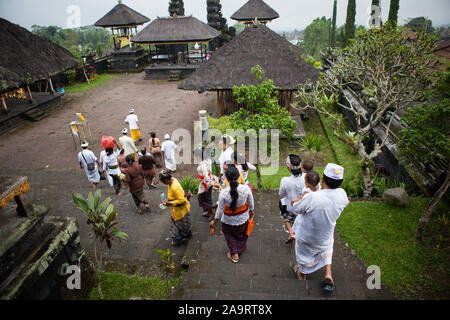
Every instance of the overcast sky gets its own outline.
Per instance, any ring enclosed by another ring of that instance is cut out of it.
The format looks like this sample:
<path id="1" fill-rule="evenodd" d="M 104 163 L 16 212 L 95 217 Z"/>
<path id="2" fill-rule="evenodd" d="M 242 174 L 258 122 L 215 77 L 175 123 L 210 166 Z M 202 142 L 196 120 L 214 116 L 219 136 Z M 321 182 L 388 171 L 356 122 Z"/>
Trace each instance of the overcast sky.
<path id="1" fill-rule="evenodd" d="M 70 14 L 66 12 L 71 5 L 77 5 L 80 9 L 81 26 L 92 25 L 117 4 L 117 0 L 0 0 L 0 17 L 29 29 L 35 24 L 43 26 L 54 25 L 66 28 Z M 325 16 L 329 18 L 332 14 L 333 0 L 266 0 L 264 1 L 279 13 L 280 18 L 270 23 L 269 27 L 276 31 L 290 31 L 295 29 L 302 30 L 317 17 Z M 420 16 L 428 16 L 432 21 L 434 26 L 450 24 L 450 0 L 400 0 L 399 23 L 403 25 L 408 18 Z M 168 6 L 169 0 L 123 0 L 123 3 L 153 20 L 159 17 L 168 16 Z M 206 14 L 206 0 L 184 0 L 185 10 L 186 15 L 192 15 L 207 23 Z M 229 19 L 232 14 L 248 1 L 246 0 L 221 0 L 223 16 L 227 19 L 229 27 L 236 22 Z M 357 24 L 367 25 L 368 15 L 366 11 L 372 0 L 357 0 Z M 338 0 L 338 11 L 337 22 L 338 26 L 344 24 L 348 0 Z M 386 22 L 389 9 L 389 0 L 381 0 L 382 20 Z"/>

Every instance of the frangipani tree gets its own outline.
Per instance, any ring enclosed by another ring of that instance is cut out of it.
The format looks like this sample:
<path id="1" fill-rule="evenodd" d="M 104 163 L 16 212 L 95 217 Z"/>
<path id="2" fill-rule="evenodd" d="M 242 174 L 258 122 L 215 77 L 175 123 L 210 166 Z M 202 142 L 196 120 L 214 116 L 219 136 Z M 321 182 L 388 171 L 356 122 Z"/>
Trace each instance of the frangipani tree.
<path id="1" fill-rule="evenodd" d="M 125 240 L 129 238 L 126 233 L 118 231 L 114 226 L 118 224 L 115 220 L 117 216 L 117 211 L 110 202 L 111 198 L 109 197 L 100 203 L 101 195 L 101 191 L 99 188 L 94 195 L 89 191 L 88 199 L 86 199 L 79 193 L 72 194 L 74 206 L 89 217 L 87 223 L 92 225 L 96 240 L 95 245 L 95 257 L 98 285 L 98 290 L 99 298 L 103 299 L 101 288 L 101 276 L 103 257 L 104 241 L 107 246 L 110 250 L 112 246 L 112 241 L 114 237 Z"/>
<path id="2" fill-rule="evenodd" d="M 349 145 L 360 155 L 365 187 L 364 197 L 370 197 L 373 187 L 370 169 L 372 162 L 382 151 L 388 140 L 393 121 L 399 113 L 412 103 L 426 99 L 436 79 L 435 71 L 439 59 L 432 53 L 436 46 L 436 38 L 423 32 L 417 34 L 417 40 L 411 42 L 405 30 L 387 25 L 379 29 L 373 29 L 366 31 L 359 31 L 359 37 L 347 48 L 334 52 L 334 58 L 329 69 L 325 71 L 317 82 L 301 85 L 296 97 L 297 101 L 295 107 L 302 109 L 311 108 L 334 120 L 333 134 Z M 342 114 L 338 112 L 339 108 L 353 116 L 356 122 L 356 132 L 351 132 L 345 129 Z M 384 133 L 384 137 L 377 139 L 371 148 L 367 147 L 364 142 L 374 128 L 381 128 Z"/>

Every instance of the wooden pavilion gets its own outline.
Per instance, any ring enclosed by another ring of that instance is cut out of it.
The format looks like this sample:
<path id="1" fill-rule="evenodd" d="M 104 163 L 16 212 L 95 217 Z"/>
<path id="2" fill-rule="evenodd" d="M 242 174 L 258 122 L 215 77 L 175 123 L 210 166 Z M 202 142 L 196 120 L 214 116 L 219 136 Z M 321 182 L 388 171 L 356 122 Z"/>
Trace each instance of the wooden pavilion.
<path id="1" fill-rule="evenodd" d="M 174 15 L 173 17 L 163 18 L 159 17 L 153 21 L 133 38 L 132 42 L 139 44 L 156 45 L 156 58 L 160 58 L 162 54 L 167 54 L 168 65 L 157 66 L 153 65 L 146 69 L 146 77 L 149 79 L 167 77 L 167 72 L 174 71 L 178 72 L 184 76 L 191 73 L 198 68 L 198 64 L 190 64 L 192 62 L 205 60 L 206 50 L 206 45 L 213 39 L 220 36 L 220 32 L 192 16 L 178 16 Z M 189 51 L 188 44 L 197 44 L 200 48 L 200 55 L 192 55 Z"/>
<path id="2" fill-rule="evenodd" d="M 137 27 L 150 21 L 150 19 L 125 5 L 119 0 L 117 5 L 104 16 L 95 23 L 95 26 L 111 29 L 114 42 L 114 47 L 115 49 L 112 54 L 111 63 L 111 71 L 122 72 L 140 72 L 148 64 L 149 54 L 143 48 L 137 47 L 132 47 L 132 39 L 137 33 Z"/>
<path id="3" fill-rule="evenodd" d="M 79 61 L 68 51 L 50 40 L 34 34 L 23 28 L 4 19 L 0 18 L 0 28 L 4 40 L 0 48 L 0 108 L 2 111 L 0 114 L 0 128 L 6 121 L 10 125 L 15 122 L 16 118 L 20 117 L 25 113 L 37 108 L 42 107 L 46 104 L 60 99 L 61 95 L 56 93 L 51 78 L 76 66 Z M 39 81 L 45 81 L 47 84 L 48 93 L 39 93 L 31 91 L 30 86 Z"/>
<path id="4" fill-rule="evenodd" d="M 279 99 L 280 105 L 292 111 L 291 106 L 294 97 L 294 93 L 298 88 L 298 84 L 308 80 L 315 81 L 319 78 L 319 72 L 311 65 L 304 61 L 301 56 L 305 53 L 304 49 L 293 45 L 287 40 L 262 24 L 255 24 L 246 29 L 230 42 L 216 51 L 209 61 L 205 62 L 196 72 L 182 82 L 178 87 L 180 89 L 202 91 L 217 91 L 217 111 L 218 117 L 231 114 L 246 106 L 238 103 L 234 97 L 232 91 L 233 86 L 250 85 L 257 85 L 261 83 L 250 72 L 253 67 L 257 65 L 261 66 L 265 72 L 264 77 L 272 79 L 279 92 Z"/>
<path id="5" fill-rule="evenodd" d="M 232 19 L 245 24 L 247 26 L 251 25 L 253 21 L 257 20 L 259 23 L 265 24 L 275 19 L 279 18 L 279 14 L 262 0 L 250 0 L 245 4 L 232 15 L 231 18 Z"/>
<path id="6" fill-rule="evenodd" d="M 116 49 L 119 49 L 130 45 L 132 36 L 137 35 L 137 27 L 150 21 L 150 19 L 136 11 L 123 4 L 121 0 L 119 0 L 116 6 L 94 24 L 96 26 L 111 29 L 114 41 L 114 45 Z"/>

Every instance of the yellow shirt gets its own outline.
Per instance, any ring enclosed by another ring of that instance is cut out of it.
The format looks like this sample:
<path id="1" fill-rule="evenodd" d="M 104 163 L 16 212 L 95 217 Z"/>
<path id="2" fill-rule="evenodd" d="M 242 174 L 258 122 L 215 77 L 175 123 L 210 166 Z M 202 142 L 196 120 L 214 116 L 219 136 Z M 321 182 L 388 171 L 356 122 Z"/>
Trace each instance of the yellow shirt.
<path id="1" fill-rule="evenodd" d="M 183 218 L 186 214 L 190 212 L 190 202 L 186 199 L 184 191 L 178 180 L 175 178 L 173 178 L 173 183 L 168 186 L 168 204 L 170 204 L 170 211 L 175 222 Z"/>
<path id="2" fill-rule="evenodd" d="M 246 182 L 241 172 L 240 175 L 238 179 L 237 180 L 238 183 L 244 185 L 246 184 Z M 227 187 L 231 186 L 230 185 L 227 179 L 225 177 L 224 182 L 225 186 Z"/>

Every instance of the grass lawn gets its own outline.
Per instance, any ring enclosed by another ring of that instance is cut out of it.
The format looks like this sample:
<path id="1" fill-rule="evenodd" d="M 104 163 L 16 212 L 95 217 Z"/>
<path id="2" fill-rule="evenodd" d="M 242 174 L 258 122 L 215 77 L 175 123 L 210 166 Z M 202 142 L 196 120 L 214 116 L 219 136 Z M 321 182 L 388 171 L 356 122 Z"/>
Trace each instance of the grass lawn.
<path id="1" fill-rule="evenodd" d="M 352 177 L 360 173 L 361 173 L 360 158 L 357 153 L 353 153 L 351 147 L 343 142 L 333 135 L 333 130 L 332 128 L 333 124 L 333 120 L 325 117 L 320 113 L 320 117 L 324 126 L 326 134 L 329 140 L 336 155 L 337 164 L 338 164 L 344 167 L 345 177 Z"/>
<path id="2" fill-rule="evenodd" d="M 132 276 L 120 273 L 112 273 L 102 272 L 101 286 L 104 299 L 107 300 L 128 300 L 132 297 L 146 298 L 156 300 L 161 300 L 168 299 L 167 285 L 165 280 L 161 280 L 156 278 L 147 278 L 136 276 Z M 88 298 L 90 300 L 98 300 L 97 286 L 92 288 Z M 174 279 L 169 282 L 170 287 L 175 287 L 179 284 L 179 279 Z"/>
<path id="3" fill-rule="evenodd" d="M 281 178 L 291 176 L 291 174 L 285 166 L 280 166 L 277 173 L 274 175 L 261 175 L 261 183 L 263 189 L 275 190 L 279 189 Z M 249 171 L 248 180 L 254 185 L 255 189 L 258 189 L 256 171 Z M 321 177 L 324 170 L 324 167 L 315 167 L 314 170 L 318 172 Z M 259 169 L 264 168 L 263 166 Z"/>
<path id="4" fill-rule="evenodd" d="M 89 84 L 86 82 L 73 84 L 64 88 L 66 93 L 67 92 L 73 93 L 76 92 L 83 92 L 87 90 L 95 87 L 99 85 L 100 85 L 108 80 L 117 76 L 118 75 L 110 74 L 101 74 L 97 79 L 93 81 Z"/>
<path id="5" fill-rule="evenodd" d="M 400 208 L 389 205 L 383 202 L 351 202 L 337 221 L 337 226 L 341 239 L 348 243 L 350 248 L 354 249 L 358 257 L 363 259 L 367 266 L 376 265 L 380 267 L 382 283 L 389 285 L 391 291 L 398 299 L 440 299 L 448 297 L 448 283 L 449 277 L 448 250 L 442 249 L 437 249 L 426 240 L 422 246 L 415 240 L 414 233 L 421 215 L 429 202 L 428 198 L 411 198 L 411 205 L 407 208 Z"/>

